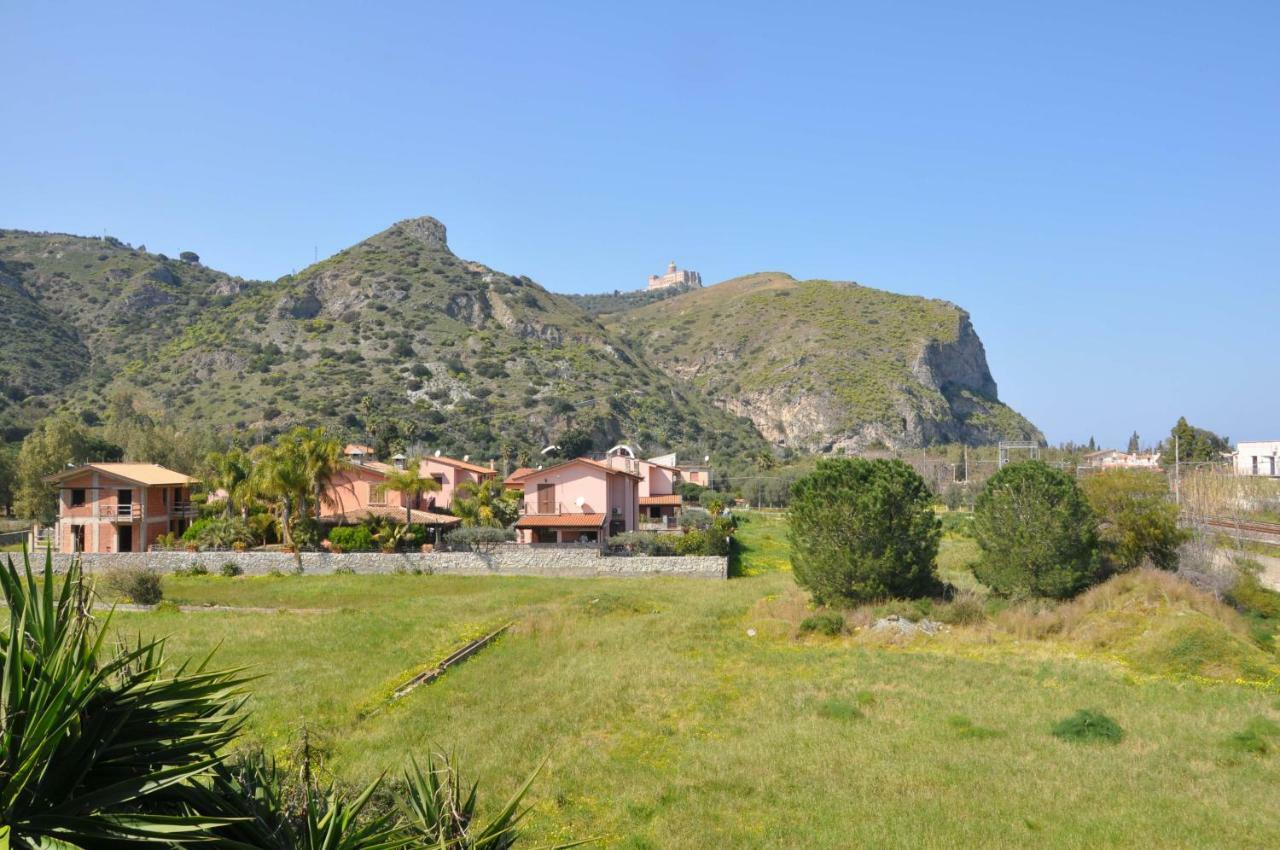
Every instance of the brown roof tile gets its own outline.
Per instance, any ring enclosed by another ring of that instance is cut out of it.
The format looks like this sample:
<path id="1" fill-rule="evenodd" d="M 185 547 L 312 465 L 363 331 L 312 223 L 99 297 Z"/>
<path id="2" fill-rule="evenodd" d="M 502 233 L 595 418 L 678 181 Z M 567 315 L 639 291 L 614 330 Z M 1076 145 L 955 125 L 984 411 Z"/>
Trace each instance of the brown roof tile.
<path id="1" fill-rule="evenodd" d="M 606 518 L 605 514 L 542 514 L 522 516 L 517 522 L 515 528 L 526 528 L 549 527 L 556 528 L 597 528 L 604 524 Z"/>

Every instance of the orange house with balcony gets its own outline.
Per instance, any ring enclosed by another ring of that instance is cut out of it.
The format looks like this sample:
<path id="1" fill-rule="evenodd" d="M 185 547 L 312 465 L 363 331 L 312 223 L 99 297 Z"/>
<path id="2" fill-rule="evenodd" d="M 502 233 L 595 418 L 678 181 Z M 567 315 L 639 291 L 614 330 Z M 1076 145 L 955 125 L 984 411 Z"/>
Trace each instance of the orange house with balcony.
<path id="1" fill-rule="evenodd" d="M 150 463 L 90 463 L 44 478 L 45 482 L 58 487 L 59 514 L 55 530 L 58 551 L 64 553 L 80 552 L 93 553 L 136 552 L 146 551 L 160 535 L 170 533 L 181 535 L 197 514 L 191 503 L 191 487 L 197 480 L 187 475 Z"/>
<path id="2" fill-rule="evenodd" d="M 639 529 L 639 490 L 642 479 L 639 474 L 586 458 L 576 458 L 545 469 L 519 470 L 505 481 L 506 486 L 524 491 L 520 517 L 514 526 L 520 543 L 602 543 L 607 537 Z"/>

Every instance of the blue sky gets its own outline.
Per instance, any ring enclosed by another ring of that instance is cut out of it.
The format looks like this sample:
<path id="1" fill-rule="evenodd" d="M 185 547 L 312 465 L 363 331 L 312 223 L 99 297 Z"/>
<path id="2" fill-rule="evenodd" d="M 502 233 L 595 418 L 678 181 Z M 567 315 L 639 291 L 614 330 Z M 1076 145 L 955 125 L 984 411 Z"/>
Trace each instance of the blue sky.
<path id="1" fill-rule="evenodd" d="M 836 279 L 956 301 L 971 312 L 1004 398 L 1042 427 L 1051 441 L 1089 439 L 1121 446 L 1135 427 L 1148 440 L 1164 435 L 1178 415 L 1238 439 L 1280 437 L 1280 388 L 1276 381 L 1280 253 L 1280 5 L 1272 2 L 880 3 L 297 3 L 10 3 L 0 6 L 0 79 L 5 80 L 5 130 L 0 135 L 0 226 L 112 235 L 166 254 L 195 249 L 209 265 L 248 277 L 276 278 L 407 217 L 430 214 L 446 222 L 455 252 L 567 293 L 636 288 L 673 258 L 713 281 L 762 270 Z"/>

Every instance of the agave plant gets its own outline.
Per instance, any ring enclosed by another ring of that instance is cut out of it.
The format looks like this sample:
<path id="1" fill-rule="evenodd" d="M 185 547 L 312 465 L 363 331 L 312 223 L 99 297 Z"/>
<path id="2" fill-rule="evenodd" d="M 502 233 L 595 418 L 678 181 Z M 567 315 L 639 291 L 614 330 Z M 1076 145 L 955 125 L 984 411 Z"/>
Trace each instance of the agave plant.
<path id="1" fill-rule="evenodd" d="M 413 838 L 404 832 L 396 820 L 387 815 L 365 815 L 365 809 L 381 781 L 376 781 L 354 797 L 347 798 L 333 786 L 322 789 L 307 781 L 292 789 L 274 762 L 259 751 L 251 751 L 235 761 L 218 765 L 208 783 L 188 789 L 187 798 L 192 810 L 216 813 L 227 818 L 227 825 L 214 831 L 220 846 L 258 850 L 398 850 L 409 845 Z"/>
<path id="2" fill-rule="evenodd" d="M 195 814 L 182 801 L 182 789 L 208 773 L 223 759 L 219 752 L 235 737 L 241 724 L 242 678 L 238 671 L 212 671 L 204 664 L 167 669 L 161 640 L 105 646 L 106 622 L 96 625 L 88 614 L 89 592 L 75 563 L 59 581 L 48 553 L 38 581 L 25 551 L 21 573 L 9 557 L 0 572 L 0 587 L 8 607 L 9 626 L 0 636 L 4 672 L 0 692 L 0 822 L 8 828 L 7 845 L 19 848 L 154 847 L 158 841 L 173 846 L 207 838 L 209 830 L 225 824 L 226 818 Z"/>
<path id="3" fill-rule="evenodd" d="M 519 840 L 519 825 L 531 809 L 520 805 L 545 763 L 539 765 L 498 813 L 482 825 L 475 825 L 478 790 L 478 783 L 472 783 L 468 788 L 461 778 L 456 756 L 443 755 L 429 756 L 424 770 L 414 759 L 405 775 L 409 819 L 405 829 L 414 839 L 414 846 L 436 850 L 510 850 Z M 546 847 L 546 850 L 560 850 L 590 843 L 594 838 Z"/>

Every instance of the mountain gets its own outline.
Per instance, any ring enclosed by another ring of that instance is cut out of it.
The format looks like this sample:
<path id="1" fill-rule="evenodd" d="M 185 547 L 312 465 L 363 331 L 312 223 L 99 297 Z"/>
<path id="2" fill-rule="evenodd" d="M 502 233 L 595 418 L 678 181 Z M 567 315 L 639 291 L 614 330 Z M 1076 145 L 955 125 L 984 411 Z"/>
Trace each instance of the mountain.
<path id="1" fill-rule="evenodd" d="M 273 283 L 243 281 L 188 263 L 167 260 L 113 241 L 7 231 L 0 242 L 11 298 L 23 305 L 39 332 L 26 334 L 21 349 L 10 338 L 0 342 L 0 379 L 9 395 L 1 416 L 18 426 L 59 403 L 79 411 L 103 410 L 106 396 L 131 390 L 188 421 L 228 426 L 249 436 L 268 436 L 297 423 L 324 422 L 348 434 L 490 457 L 526 458 L 552 441 L 589 439 L 599 449 L 625 438 L 648 450 L 756 456 L 767 447 L 748 421 L 703 400 L 680 382 L 651 365 L 575 304 L 531 281 L 456 257 L 448 248 L 445 226 L 431 217 L 404 221 L 298 273 Z M 24 365 L 61 346 L 67 354 L 57 373 Z"/>
<path id="2" fill-rule="evenodd" d="M 633 346 L 723 408 L 750 418 L 760 433 L 776 445 L 812 452 L 853 451 L 883 445 L 891 448 L 914 447 L 943 442 L 990 443 L 1003 439 L 1043 439 L 1043 435 L 1028 421 L 999 400 L 982 345 L 966 312 L 948 302 L 895 294 L 845 282 L 795 279 L 783 273 L 763 273 L 741 277 L 608 317 L 611 327 Z"/>
<path id="3" fill-rule="evenodd" d="M 951 304 L 828 281 L 797 281 L 784 274 L 757 274 L 702 289 L 571 297 L 554 294 L 537 283 L 452 254 L 443 224 L 432 218 L 407 219 L 291 276 L 272 282 L 244 280 L 203 266 L 193 253 L 174 260 L 110 238 L 0 230 L 0 426 L 11 441 L 53 410 L 69 410 L 91 425 L 125 411 L 233 432 L 243 440 L 266 439 L 296 424 L 326 423 L 353 439 L 524 461 L 552 442 L 600 450 L 625 439 L 651 454 L 671 451 L 751 464 L 777 446 L 814 451 L 1040 437 L 1033 425 L 1001 403 L 968 314 Z"/>

